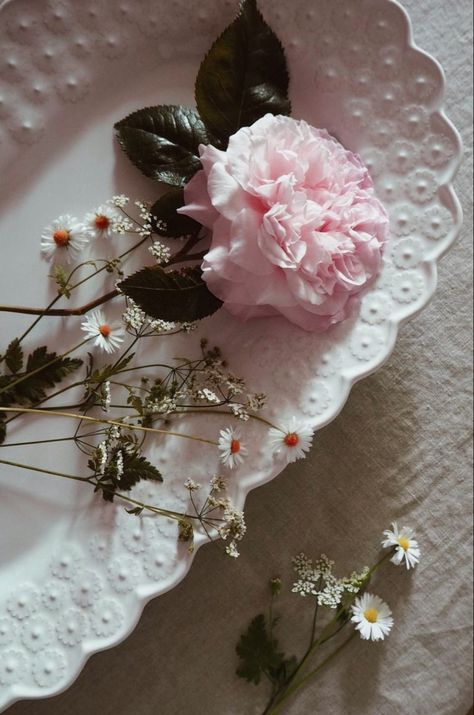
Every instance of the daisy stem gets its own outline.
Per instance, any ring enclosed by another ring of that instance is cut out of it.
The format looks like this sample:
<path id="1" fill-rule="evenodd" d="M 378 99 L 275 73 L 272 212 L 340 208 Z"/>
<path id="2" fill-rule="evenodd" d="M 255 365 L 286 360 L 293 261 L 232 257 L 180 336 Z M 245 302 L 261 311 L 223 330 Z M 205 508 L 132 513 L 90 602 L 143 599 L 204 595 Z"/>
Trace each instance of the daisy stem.
<path id="1" fill-rule="evenodd" d="M 55 417 L 62 417 L 84 421 L 88 421 L 97 424 L 101 424 L 117 426 L 123 429 L 137 430 L 146 433 L 160 434 L 169 436 L 173 436 L 217 446 L 218 442 L 186 434 L 153 428 L 149 428 L 138 425 L 133 425 L 115 420 L 95 418 L 90 416 L 56 410 L 48 410 L 32 408 L 12 407 L 5 407 L 1 407 L 2 412 L 9 412 L 44 415 Z"/>
<path id="2" fill-rule="evenodd" d="M 337 623 L 342 613 L 348 610 L 351 604 L 357 596 L 355 592 L 349 602 L 345 604 L 343 608 L 337 609 L 336 615 L 326 625 L 322 630 L 316 641 L 312 635 L 312 642 L 302 659 L 286 683 L 284 692 L 287 693 L 287 689 L 294 680 L 315 650 L 329 640 L 339 632 L 340 628 L 333 632 L 333 628 Z M 365 578 L 366 583 L 373 573 L 393 554 L 390 550 L 377 562 L 369 570 Z M 269 710 L 269 713 L 274 711 Z"/>
<path id="3" fill-rule="evenodd" d="M 18 339 L 20 344 L 24 339 L 34 328 L 44 316 L 50 314 L 50 309 L 59 301 L 63 294 L 58 293 L 45 309 L 33 314 L 37 314 L 38 316 L 24 333 Z M 91 274 L 69 288 L 70 292 L 71 291 L 89 280 L 105 270 L 109 262 L 101 268 L 96 270 Z M 145 237 L 117 257 L 121 260 L 140 246 L 146 241 Z M 23 312 L 21 311 L 14 311 L 8 306 L 0 306 L 0 311 L 17 312 Z M 76 269 L 74 269 L 70 276 L 71 277 Z"/>
<path id="4" fill-rule="evenodd" d="M 295 683 L 285 691 L 282 697 L 278 699 L 276 703 L 263 711 L 262 715 L 276 715 L 281 711 L 282 707 L 287 699 L 311 679 L 337 656 L 351 641 L 355 637 L 356 633 L 354 630 L 349 637 L 328 656 L 314 669 L 299 681 Z"/>
<path id="5" fill-rule="evenodd" d="M 101 489 L 114 495 L 114 497 L 126 502 L 157 514 L 178 520 L 185 518 L 196 519 L 199 517 L 182 513 L 176 512 L 145 504 L 125 495 L 118 493 L 113 490 L 101 485 Z M 0 459 L 0 464 L 11 466 L 30 471 L 38 472 L 49 476 L 53 476 L 75 481 L 91 484 L 93 487 L 96 484 L 91 477 L 82 477 L 78 476 L 46 469 L 11 461 Z"/>
<path id="6" fill-rule="evenodd" d="M 0 389 L 0 395 L 4 392 L 8 391 L 25 380 L 40 372 L 59 361 L 81 347 L 88 342 L 92 338 L 87 338 L 78 344 L 74 346 L 64 353 L 58 355 L 53 359 L 43 364 L 39 367 L 31 371 L 26 373 L 15 380 L 13 382 L 9 383 Z"/>

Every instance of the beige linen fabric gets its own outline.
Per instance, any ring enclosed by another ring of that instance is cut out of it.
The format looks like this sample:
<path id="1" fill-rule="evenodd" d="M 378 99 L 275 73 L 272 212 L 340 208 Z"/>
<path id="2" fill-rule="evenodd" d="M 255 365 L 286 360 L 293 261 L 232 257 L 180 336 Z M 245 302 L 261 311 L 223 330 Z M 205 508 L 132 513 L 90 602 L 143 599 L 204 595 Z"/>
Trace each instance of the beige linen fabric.
<path id="1" fill-rule="evenodd" d="M 124 644 L 92 658 L 75 684 L 64 694 L 48 701 L 16 703 L 8 715 L 238 715 L 259 715 L 265 698 L 265 684 L 259 690 L 236 679 L 234 644 L 251 617 L 266 606 L 266 579 L 278 572 L 290 579 L 290 559 L 301 549 L 318 556 L 322 551 L 334 557 L 342 572 L 374 559 L 382 531 L 394 518 L 415 527 L 422 550 L 422 564 L 412 575 L 389 565 L 371 587 L 391 603 L 396 623 L 391 637 L 382 644 L 368 644 L 355 639 L 337 662 L 286 708 L 289 715 L 466 715 L 472 702 L 471 683 L 471 357 L 472 121 L 471 72 L 472 12 L 470 0 L 404 0 L 413 20 L 416 41 L 440 60 L 447 74 L 447 112 L 463 134 L 467 154 L 456 183 L 466 216 L 462 238 L 441 263 L 439 289 L 430 307 L 403 329 L 389 365 L 355 387 L 340 418 L 318 434 L 309 459 L 289 467 L 284 474 L 249 497 L 247 508 L 248 535 L 242 545 L 242 557 L 235 563 L 224 559 L 213 545 L 201 549 L 185 582 L 149 605 L 133 635 Z M 309 604 L 288 593 L 281 600 L 280 611 L 286 613 L 278 631 L 292 652 L 305 643 L 310 614 Z"/>

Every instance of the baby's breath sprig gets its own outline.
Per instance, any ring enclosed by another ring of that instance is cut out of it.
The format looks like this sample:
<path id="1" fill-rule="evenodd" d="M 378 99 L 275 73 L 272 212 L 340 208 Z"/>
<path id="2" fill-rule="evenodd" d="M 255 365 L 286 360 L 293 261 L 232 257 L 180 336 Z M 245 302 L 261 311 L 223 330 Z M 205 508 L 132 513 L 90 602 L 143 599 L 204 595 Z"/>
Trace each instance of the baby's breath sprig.
<path id="1" fill-rule="evenodd" d="M 343 577 L 336 577 L 334 573 L 334 562 L 323 553 L 315 562 L 302 552 L 293 559 L 293 567 L 297 577 L 291 588 L 291 592 L 313 603 L 313 615 L 308 646 L 301 657 L 287 657 L 274 636 L 274 628 L 278 620 L 274 615 L 274 600 L 282 593 L 282 579 L 276 576 L 270 580 L 270 605 L 268 616 L 261 614 L 252 620 L 248 628 L 241 636 L 236 647 L 239 663 L 236 675 L 258 686 L 264 674 L 271 684 L 270 697 L 261 715 L 276 715 L 282 711 L 288 699 L 298 690 L 305 686 L 349 644 L 358 632 L 362 640 L 381 641 L 391 632 L 393 620 L 390 608 L 382 599 L 366 590 L 372 575 L 390 559 L 396 566 L 405 563 L 408 570 L 419 562 L 420 550 L 412 530 L 407 527 L 400 528 L 394 521 L 391 529 L 384 531 L 383 547 L 388 550 L 371 568 L 367 567 Z M 342 641 L 311 670 L 311 662 L 320 649 L 352 624 L 353 628 L 348 638 Z M 334 614 L 325 620 L 318 633 L 317 623 L 321 609 Z"/>

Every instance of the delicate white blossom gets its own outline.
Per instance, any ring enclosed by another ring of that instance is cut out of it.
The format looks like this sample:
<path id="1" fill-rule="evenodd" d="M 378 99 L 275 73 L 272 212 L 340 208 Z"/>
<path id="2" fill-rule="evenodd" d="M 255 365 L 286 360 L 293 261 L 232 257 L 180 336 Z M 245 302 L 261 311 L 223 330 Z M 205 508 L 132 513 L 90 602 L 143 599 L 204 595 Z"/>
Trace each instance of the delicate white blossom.
<path id="1" fill-rule="evenodd" d="M 237 558 L 241 555 L 237 548 L 236 542 L 237 541 L 233 540 L 226 546 L 225 551 L 225 552 L 229 557 L 233 558 Z"/>
<path id="2" fill-rule="evenodd" d="M 201 484 L 196 483 L 193 479 L 189 478 L 184 483 L 185 488 L 189 490 L 190 492 L 199 490 L 201 488 Z"/>
<path id="3" fill-rule="evenodd" d="M 120 345 L 124 339 L 124 332 L 121 324 L 112 324 L 108 323 L 102 311 L 98 310 L 92 312 L 80 326 L 89 338 L 95 338 L 94 345 L 109 353 L 113 353 Z"/>
<path id="4" fill-rule="evenodd" d="M 286 425 L 282 425 L 280 429 L 272 427 L 269 431 L 270 444 L 274 454 L 285 457 L 286 461 L 290 463 L 305 457 L 305 453 L 308 452 L 311 446 L 313 437 L 313 432 L 308 426 L 298 422 L 297 418 L 293 417 Z"/>
<path id="5" fill-rule="evenodd" d="M 230 536 L 230 538 L 236 541 L 241 541 L 245 535 L 246 531 L 246 527 L 244 515 L 244 512 L 235 508 L 228 500 L 227 500 L 224 512 L 224 525 L 219 528 L 219 534 L 224 541 Z"/>
<path id="6" fill-rule="evenodd" d="M 170 260 L 171 254 L 171 249 L 160 241 L 156 241 L 147 249 L 159 264 L 166 264 Z"/>
<path id="7" fill-rule="evenodd" d="M 90 239 L 90 234 L 85 225 L 69 214 L 65 214 L 60 216 L 44 229 L 41 235 L 41 251 L 46 260 L 53 260 L 60 259 L 69 263 L 77 258 L 80 253 L 88 243 Z"/>
<path id="8" fill-rule="evenodd" d="M 204 400 L 210 403 L 219 403 L 220 401 L 219 397 L 211 390 L 207 388 L 203 388 L 198 391 L 197 396 L 199 399 Z"/>
<path id="9" fill-rule="evenodd" d="M 123 195 L 115 195 L 107 202 L 114 206 L 121 209 L 125 208 L 125 207 L 128 203 L 130 199 L 126 196 L 122 194 Z"/>
<path id="10" fill-rule="evenodd" d="M 146 320 L 146 315 L 144 311 L 138 307 L 134 301 L 129 298 L 127 303 L 127 307 L 122 316 L 122 319 L 127 328 L 135 331 L 139 331 L 143 326 Z"/>
<path id="11" fill-rule="evenodd" d="M 239 431 L 230 427 L 220 431 L 220 436 L 218 442 L 218 448 L 221 453 L 220 455 L 222 463 L 232 469 L 236 467 L 243 462 L 243 458 L 247 453 L 247 449 L 241 442 Z"/>
<path id="12" fill-rule="evenodd" d="M 386 538 L 382 541 L 383 548 L 395 548 L 394 556 L 391 559 L 392 563 L 399 565 L 405 561 L 406 569 L 414 568 L 419 563 L 420 551 L 418 543 L 413 537 L 414 532 L 411 528 L 405 527 L 399 528 L 396 522 L 392 522 L 392 530 L 385 530 L 383 533 Z"/>
<path id="13" fill-rule="evenodd" d="M 351 621 L 356 624 L 355 627 L 360 633 L 362 639 L 375 641 L 379 640 L 383 640 L 385 636 L 389 634 L 393 624 L 393 620 L 389 606 L 381 599 L 377 596 L 366 592 L 360 597 L 356 598 L 355 602 L 352 606 L 352 616 Z"/>
<path id="14" fill-rule="evenodd" d="M 114 223 L 120 219 L 115 209 L 111 206 L 106 204 L 102 204 L 97 209 L 86 214 L 85 218 L 85 222 L 91 234 L 95 239 L 103 237 L 110 238 L 114 235 Z"/>
<path id="15" fill-rule="evenodd" d="M 215 475 L 210 479 L 211 493 L 217 493 L 221 491 L 225 491 L 227 486 L 224 478 L 219 475 Z"/>

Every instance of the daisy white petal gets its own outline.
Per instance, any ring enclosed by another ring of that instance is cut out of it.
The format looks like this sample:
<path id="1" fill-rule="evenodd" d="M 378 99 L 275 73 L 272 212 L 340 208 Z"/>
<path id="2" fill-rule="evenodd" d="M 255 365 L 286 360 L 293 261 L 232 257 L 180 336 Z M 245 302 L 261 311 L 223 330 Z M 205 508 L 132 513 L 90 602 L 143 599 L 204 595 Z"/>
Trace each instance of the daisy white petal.
<path id="1" fill-rule="evenodd" d="M 103 237 L 110 238 L 115 234 L 114 225 L 121 218 L 113 207 L 104 203 L 95 210 L 86 214 L 85 221 L 87 228 L 95 239 Z"/>
<path id="2" fill-rule="evenodd" d="M 384 530 L 385 539 L 381 542 L 384 548 L 395 548 L 394 556 L 391 559 L 392 563 L 399 565 L 404 562 L 407 569 L 413 568 L 419 563 L 420 551 L 417 540 L 413 538 L 414 533 L 412 529 L 408 527 L 399 528 L 397 523 L 393 521 L 391 530 Z"/>
<path id="3" fill-rule="evenodd" d="M 389 606 L 381 599 L 377 596 L 369 593 L 365 593 L 360 597 L 358 597 L 352 607 L 352 616 L 351 621 L 356 624 L 355 627 L 360 633 L 362 639 L 375 641 L 382 640 L 389 634 L 393 624 L 393 620 Z"/>
<path id="4" fill-rule="evenodd" d="M 242 444 L 240 431 L 230 427 L 220 431 L 220 436 L 218 442 L 218 448 L 220 452 L 220 456 L 222 463 L 232 469 L 238 466 L 244 461 L 243 457 L 247 454 L 247 450 L 244 444 Z"/>
<path id="5" fill-rule="evenodd" d="M 119 324 L 114 324 L 108 323 L 102 311 L 98 310 L 91 313 L 81 325 L 82 329 L 89 338 L 94 338 L 94 345 L 109 353 L 113 353 L 120 345 L 124 339 L 124 332 L 123 327 Z"/>
<path id="6" fill-rule="evenodd" d="M 313 431 L 306 425 L 299 422 L 294 416 L 287 423 L 279 428 L 270 428 L 269 433 L 270 444 L 274 454 L 285 457 L 287 462 L 290 463 L 304 457 L 311 447 L 313 436 Z"/>
<path id="7" fill-rule="evenodd" d="M 45 260 L 53 260 L 60 259 L 69 263 L 76 259 L 80 253 L 90 240 L 90 235 L 86 227 L 74 217 L 68 214 L 60 216 L 44 229 L 41 235 L 41 251 Z"/>

